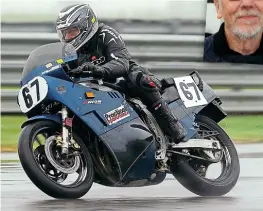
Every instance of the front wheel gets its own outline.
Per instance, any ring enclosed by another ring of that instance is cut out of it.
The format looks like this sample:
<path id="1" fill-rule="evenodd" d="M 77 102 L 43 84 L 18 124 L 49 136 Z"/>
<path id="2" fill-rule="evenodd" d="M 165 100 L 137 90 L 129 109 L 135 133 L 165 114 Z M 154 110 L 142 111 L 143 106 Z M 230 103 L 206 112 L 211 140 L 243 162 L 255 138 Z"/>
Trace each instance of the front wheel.
<path id="1" fill-rule="evenodd" d="M 222 148 L 221 167 L 219 177 L 214 178 L 216 171 L 213 167 L 211 172 L 212 178 L 208 178 L 208 171 L 210 167 L 211 163 L 193 158 L 181 156 L 173 157 L 176 161 L 170 168 L 172 173 L 178 181 L 182 185 L 189 190 L 194 193 L 201 196 L 221 196 L 229 192 L 235 185 L 239 177 L 240 171 L 240 167 L 238 155 L 234 145 L 224 130 L 215 122 L 209 118 L 201 115 L 196 117 L 196 123 L 198 124 L 199 128 L 198 136 L 203 139 L 218 140 Z M 212 151 L 196 150 L 189 150 L 188 154 L 189 153 L 193 155 L 203 157 L 207 153 L 213 153 Z"/>
<path id="2" fill-rule="evenodd" d="M 44 120 L 31 123 L 24 127 L 20 135 L 18 149 L 19 158 L 23 168 L 30 180 L 41 190 L 48 195 L 55 198 L 66 198 L 70 199 L 80 198 L 88 192 L 93 183 L 94 171 L 91 157 L 89 152 L 82 139 L 78 135 L 73 133 L 73 137 L 76 142 L 73 146 L 69 148 L 69 153 L 68 157 L 62 156 L 60 153 L 60 147 L 55 137 L 60 134 L 61 129 L 61 125 L 52 121 Z"/>

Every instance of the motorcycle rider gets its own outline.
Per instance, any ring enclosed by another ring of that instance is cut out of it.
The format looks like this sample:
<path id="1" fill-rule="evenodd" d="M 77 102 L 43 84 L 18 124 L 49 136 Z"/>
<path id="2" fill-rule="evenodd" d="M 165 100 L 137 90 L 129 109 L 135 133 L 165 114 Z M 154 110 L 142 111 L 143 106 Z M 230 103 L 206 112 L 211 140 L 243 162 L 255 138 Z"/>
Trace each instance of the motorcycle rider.
<path id="1" fill-rule="evenodd" d="M 168 134 L 174 143 L 179 143 L 187 135 L 183 127 L 173 115 L 167 104 L 162 98 L 160 92 L 161 84 L 147 69 L 140 66 L 133 61 L 119 33 L 114 29 L 102 23 L 99 24 L 96 15 L 92 9 L 88 4 L 75 4 L 63 8 L 59 13 L 56 24 L 56 29 L 61 42 L 72 44 L 78 52 L 79 58 L 78 63 L 79 67 L 75 70 L 75 74 L 81 75 L 84 71 L 91 71 L 93 76 L 107 81 L 121 77 L 125 79 L 129 95 L 139 97 L 141 100 L 154 115 L 163 131 Z"/>

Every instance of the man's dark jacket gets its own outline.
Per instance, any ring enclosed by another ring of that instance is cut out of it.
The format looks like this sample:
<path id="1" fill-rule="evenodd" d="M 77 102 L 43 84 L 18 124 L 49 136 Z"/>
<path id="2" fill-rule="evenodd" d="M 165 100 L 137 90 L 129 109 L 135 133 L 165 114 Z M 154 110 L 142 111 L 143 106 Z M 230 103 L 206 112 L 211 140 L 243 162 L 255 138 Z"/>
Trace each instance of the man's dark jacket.
<path id="1" fill-rule="evenodd" d="M 206 62 L 220 62 L 237 63 L 258 64 L 263 64 L 263 38 L 262 38 L 260 46 L 255 53 L 248 55 L 243 55 L 230 49 L 228 45 L 224 30 L 224 23 L 222 23 L 218 32 L 213 35 L 209 36 L 205 38 L 204 49 L 204 54 L 203 61 Z"/>

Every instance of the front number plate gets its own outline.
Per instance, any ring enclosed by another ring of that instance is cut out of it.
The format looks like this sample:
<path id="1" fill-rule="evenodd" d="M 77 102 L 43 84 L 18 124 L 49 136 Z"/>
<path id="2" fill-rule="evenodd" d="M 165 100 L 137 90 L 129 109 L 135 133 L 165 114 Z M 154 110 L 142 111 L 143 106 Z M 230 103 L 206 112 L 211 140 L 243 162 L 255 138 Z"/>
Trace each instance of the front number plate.
<path id="1" fill-rule="evenodd" d="M 30 81 L 22 87 L 21 88 L 18 95 L 18 101 L 20 108 L 23 113 L 25 113 L 29 111 L 42 101 L 47 96 L 48 90 L 48 85 L 45 79 L 41 77 L 36 77 Z"/>

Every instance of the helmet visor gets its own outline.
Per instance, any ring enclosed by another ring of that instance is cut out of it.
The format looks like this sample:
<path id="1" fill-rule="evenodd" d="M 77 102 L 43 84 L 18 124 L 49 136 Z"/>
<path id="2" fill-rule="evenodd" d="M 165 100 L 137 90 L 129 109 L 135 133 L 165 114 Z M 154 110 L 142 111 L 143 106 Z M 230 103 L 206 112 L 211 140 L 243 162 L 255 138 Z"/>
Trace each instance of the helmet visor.
<path id="1" fill-rule="evenodd" d="M 58 35 L 61 41 L 65 42 L 69 42 L 76 38 L 80 33 L 80 31 L 79 27 L 75 27 L 77 26 L 73 27 L 72 27 L 64 29 L 57 30 Z"/>

